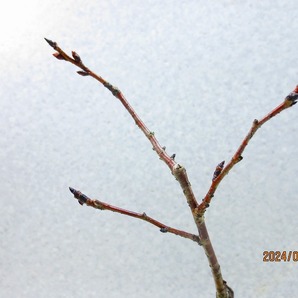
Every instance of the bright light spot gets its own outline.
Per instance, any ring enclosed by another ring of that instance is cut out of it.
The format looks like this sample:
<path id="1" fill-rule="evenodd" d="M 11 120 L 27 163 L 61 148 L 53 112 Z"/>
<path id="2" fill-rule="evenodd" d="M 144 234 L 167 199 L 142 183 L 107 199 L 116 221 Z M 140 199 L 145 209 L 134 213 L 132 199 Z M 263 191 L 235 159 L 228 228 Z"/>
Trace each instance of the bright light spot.
<path id="1" fill-rule="evenodd" d="M 0 34 L 2 41 L 12 40 L 23 34 L 31 28 L 32 22 L 36 17 L 38 15 L 39 7 L 38 1 L 34 0 L 20 1 L 12 0 L 8 0 L 1 6 L 0 15 Z M 42 3 L 42 1 L 39 2 Z"/>

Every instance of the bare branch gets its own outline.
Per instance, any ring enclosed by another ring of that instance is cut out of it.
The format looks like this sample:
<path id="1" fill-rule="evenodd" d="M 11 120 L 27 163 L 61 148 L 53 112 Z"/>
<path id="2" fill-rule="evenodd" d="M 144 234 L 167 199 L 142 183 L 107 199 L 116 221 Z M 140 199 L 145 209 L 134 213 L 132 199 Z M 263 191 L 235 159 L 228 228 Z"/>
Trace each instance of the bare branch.
<path id="1" fill-rule="evenodd" d="M 70 190 L 81 205 L 85 204 L 94 208 L 102 210 L 107 210 L 125 215 L 143 220 L 159 228 L 162 233 L 171 233 L 191 240 L 199 244 L 201 243 L 198 236 L 181 230 L 175 229 L 160 222 L 149 216 L 145 213 L 138 213 L 117 207 L 106 203 L 101 201 L 91 199 L 81 192 L 70 187 Z"/>
<path id="2" fill-rule="evenodd" d="M 298 99 L 298 84 L 295 89 L 286 97 L 282 103 L 275 108 L 260 120 L 255 119 L 253 122 L 251 127 L 248 133 L 243 140 L 241 144 L 237 150 L 228 164 L 224 168 L 218 176 L 213 179 L 212 183 L 207 193 L 198 208 L 198 213 L 200 217 L 205 212 L 211 201 L 218 186 L 223 179 L 235 165 L 243 159 L 242 154 L 250 141 L 258 129 L 264 124 L 278 114 L 284 110 L 296 104 Z"/>
<path id="3" fill-rule="evenodd" d="M 81 205 L 85 204 L 101 210 L 108 210 L 144 220 L 160 228 L 160 232 L 169 232 L 194 241 L 203 246 L 212 272 L 216 288 L 216 298 L 230 298 L 234 297 L 233 291 L 222 278 L 221 270 L 209 237 L 205 222 L 204 215 L 219 184 L 234 166 L 237 163 L 242 160 L 242 155 L 251 138 L 262 125 L 279 113 L 297 103 L 298 97 L 298 86 L 287 96 L 283 102 L 260 120 L 254 120 L 251 128 L 228 164 L 224 168 L 224 161 L 218 164 L 214 172 L 211 185 L 201 204 L 198 204 L 189 181 L 185 168 L 175 161 L 176 154 L 169 155 L 166 151 L 166 147 L 160 145 L 154 133 L 150 131 L 134 110 L 130 105 L 120 90 L 98 75 L 85 66 L 80 57 L 76 52 L 72 51 L 72 58 L 68 55 L 54 42 L 48 39 L 45 39 L 50 46 L 56 50 L 54 57 L 58 59 L 67 61 L 75 65 L 81 69 L 81 71 L 76 72 L 82 76 L 91 76 L 106 87 L 123 105 L 152 145 L 154 150 L 162 161 L 167 165 L 180 185 L 190 208 L 199 233 L 199 236 L 169 227 L 148 216 L 144 213 L 137 213 L 114 206 L 108 204 L 97 200 L 93 200 L 80 192 L 72 188 L 70 190 Z"/>
<path id="4" fill-rule="evenodd" d="M 116 87 L 111 84 L 103 78 L 92 71 L 84 65 L 80 57 L 76 52 L 72 51 L 72 56 L 75 58 L 72 58 L 68 55 L 59 47 L 57 43 L 52 41 L 48 39 L 45 39 L 49 45 L 53 47 L 57 51 L 53 55 L 61 60 L 65 60 L 75 65 L 84 71 L 78 71 L 79 74 L 85 76 L 90 76 L 97 80 L 113 94 L 117 98 L 118 98 L 125 108 L 129 113 L 134 120 L 136 124 L 142 131 L 151 143 L 155 152 L 157 153 L 161 160 L 165 162 L 170 169 L 171 172 L 176 163 L 172 157 L 167 154 L 164 148 L 160 145 L 155 136 L 154 132 L 150 131 L 138 115 L 125 98 L 121 91 Z"/>
<path id="5" fill-rule="evenodd" d="M 73 51 L 71 56 L 75 57 L 77 56 L 80 58 L 73 59 L 68 55 L 59 47 L 57 43 L 45 38 L 48 44 L 55 49 L 57 54 L 53 54 L 57 58 L 58 54 L 60 60 L 65 60 L 75 65 L 84 71 L 78 71 L 79 74 L 83 76 L 91 76 L 99 82 L 111 92 L 122 103 L 125 108 L 129 113 L 134 120 L 136 124 L 141 130 L 153 146 L 153 149 L 157 154 L 162 161 L 164 161 L 180 184 L 182 188 L 184 194 L 191 209 L 194 219 L 197 216 L 196 209 L 199 205 L 192 190 L 191 185 L 189 181 L 187 173 L 184 167 L 178 164 L 175 160 L 175 154 L 169 156 L 166 151 L 166 147 L 160 145 L 154 133 L 155 132 L 150 131 L 132 107 L 128 102 L 120 90 L 116 87 L 111 84 L 103 78 L 92 71 L 84 65 L 81 59 L 77 53 Z"/>
<path id="6" fill-rule="evenodd" d="M 83 194 L 72 189 L 70 189 L 81 204 L 87 203 L 86 204 L 98 209 L 105 209 L 141 219 L 145 220 L 159 227 L 162 232 L 170 232 L 192 240 L 202 244 L 204 248 L 213 276 L 216 288 L 217 297 L 220 298 L 232 298 L 231 297 L 228 285 L 223 280 L 218 262 L 209 237 L 205 223 L 203 213 L 198 213 L 198 204 L 189 181 L 186 169 L 175 161 L 175 154 L 169 156 L 166 152 L 166 148 L 161 146 L 155 137 L 154 132 L 150 131 L 134 110 L 127 101 L 120 90 L 116 87 L 112 85 L 100 76 L 96 74 L 84 65 L 77 53 L 72 52 L 73 59 L 68 55 L 58 46 L 56 42 L 46 39 L 49 45 L 56 50 L 54 56 L 60 60 L 65 60 L 84 70 L 77 73 L 83 76 L 91 76 L 102 84 L 117 98 L 118 98 L 134 120 L 136 124 L 142 131 L 152 145 L 159 158 L 165 162 L 180 185 L 190 208 L 199 233 L 199 236 L 194 235 L 165 226 L 161 223 L 145 215 L 132 212 L 112 206 L 96 200 L 92 200 Z"/>

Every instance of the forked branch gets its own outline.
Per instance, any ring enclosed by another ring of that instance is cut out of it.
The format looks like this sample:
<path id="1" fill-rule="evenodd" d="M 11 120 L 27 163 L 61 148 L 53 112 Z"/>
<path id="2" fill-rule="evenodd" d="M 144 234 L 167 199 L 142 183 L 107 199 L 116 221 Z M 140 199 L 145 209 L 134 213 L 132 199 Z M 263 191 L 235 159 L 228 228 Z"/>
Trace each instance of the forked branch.
<path id="1" fill-rule="evenodd" d="M 197 202 L 187 175 L 186 169 L 175 161 L 175 154 L 170 156 L 166 151 L 166 148 L 161 146 L 153 132 L 149 130 L 125 98 L 120 90 L 92 71 L 84 65 L 79 55 L 73 51 L 71 57 L 64 52 L 56 43 L 48 39 L 45 39 L 50 46 L 57 51 L 53 54 L 57 59 L 67 61 L 75 65 L 82 70 L 76 72 L 82 76 L 91 76 L 102 84 L 120 101 L 152 145 L 154 150 L 162 161 L 164 161 L 180 185 L 188 203 L 198 230 L 198 236 L 190 233 L 172 228 L 148 216 L 144 213 L 137 213 L 114 206 L 108 204 L 97 200 L 92 200 L 80 192 L 72 188 L 70 190 L 81 205 L 85 204 L 92 207 L 103 210 L 108 210 L 144 220 L 160 228 L 160 232 L 169 232 L 194 241 L 201 245 L 204 249 L 212 272 L 216 288 L 216 298 L 230 298 L 234 297 L 233 291 L 222 278 L 221 270 L 209 237 L 204 217 L 204 215 L 218 186 L 223 179 L 235 165 L 242 160 L 242 155 L 251 138 L 262 125 L 282 111 L 296 104 L 298 97 L 298 86 L 287 96 L 283 102 L 260 120 L 254 120 L 251 128 L 230 161 L 224 166 L 224 161 L 218 164 L 214 172 L 211 185 L 207 193 L 200 204 Z"/>
<path id="2" fill-rule="evenodd" d="M 214 174 L 212 183 L 207 193 L 198 208 L 199 212 L 198 213 L 202 215 L 206 210 L 210 203 L 218 186 L 223 179 L 235 165 L 243 159 L 242 154 L 252 138 L 256 132 L 261 126 L 284 110 L 296 104 L 298 99 L 298 84 L 295 89 L 287 96 L 282 103 L 275 108 L 260 120 L 255 119 L 253 122 L 251 127 L 248 133 L 243 140 L 241 144 L 233 156 L 228 164 L 224 168 L 223 166 L 224 162 L 220 163 L 217 167 L 217 169 Z"/>

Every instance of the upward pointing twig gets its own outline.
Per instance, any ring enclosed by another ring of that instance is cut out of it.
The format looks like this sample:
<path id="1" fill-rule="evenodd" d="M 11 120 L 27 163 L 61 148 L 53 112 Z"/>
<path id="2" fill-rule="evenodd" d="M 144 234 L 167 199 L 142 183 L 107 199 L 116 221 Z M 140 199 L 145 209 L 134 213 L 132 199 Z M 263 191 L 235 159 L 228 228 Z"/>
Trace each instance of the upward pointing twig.
<path id="1" fill-rule="evenodd" d="M 83 70 L 78 72 L 81 75 L 86 76 L 90 76 L 97 80 L 113 94 L 120 101 L 131 116 L 134 120 L 136 124 L 141 130 L 150 142 L 152 145 L 154 150 L 162 161 L 164 161 L 180 184 L 187 201 L 195 221 L 196 219 L 196 208 L 198 207 L 198 203 L 193 192 L 191 185 L 189 181 L 187 173 L 184 167 L 178 164 L 175 160 L 175 154 L 171 155 L 171 156 L 166 152 L 165 147 L 161 146 L 156 137 L 154 132 L 150 131 L 126 99 L 120 90 L 116 87 L 111 84 L 103 78 L 92 71 L 87 67 L 82 62 L 81 58 L 78 59 L 72 58 L 68 55 L 59 47 L 57 43 L 45 38 L 48 44 L 56 50 L 55 57 L 59 56 L 63 60 L 65 60 L 75 65 Z M 73 57 L 79 54 L 72 52 Z"/>
<path id="2" fill-rule="evenodd" d="M 187 200 L 189 206 L 198 229 L 200 242 L 204 248 L 213 276 L 216 288 L 216 298 L 230 298 L 234 297 L 233 291 L 222 278 L 221 270 L 211 243 L 206 226 L 204 218 L 204 214 L 218 186 L 224 177 L 232 168 L 235 164 L 242 160 L 242 154 L 248 143 L 255 133 L 263 124 L 282 111 L 296 104 L 298 99 L 298 86 L 285 98 L 284 102 L 271 111 L 271 112 L 260 120 L 254 120 L 253 124 L 248 134 L 244 139 L 229 163 L 224 167 L 223 162 L 219 164 L 214 173 L 211 185 L 201 204 L 199 205 L 193 193 L 185 168 L 174 161 L 175 155 L 170 156 L 165 152 L 165 147 L 161 147 L 154 134 L 146 126 L 127 101 L 120 90 L 116 87 L 112 85 L 100 76 L 97 75 L 84 65 L 80 57 L 76 52 L 72 52 L 72 58 L 65 53 L 56 43 L 48 39 L 45 39 L 49 45 L 56 50 L 55 57 L 60 60 L 65 60 L 83 69 L 77 73 L 83 76 L 91 76 L 104 85 L 123 105 L 135 121 L 137 125 L 142 131 L 151 143 L 158 156 L 165 162 L 179 183 Z M 71 188 L 69 189 L 75 196 L 79 200 L 80 204 L 86 204 L 99 209 L 105 209 L 146 220 L 148 217 L 97 201 L 92 200 L 83 194 Z M 168 227 L 161 227 L 162 232 L 168 231 Z M 156 220 L 150 219 L 154 222 Z"/>
<path id="3" fill-rule="evenodd" d="M 223 179 L 235 165 L 243 159 L 242 155 L 247 146 L 252 138 L 256 132 L 261 126 L 287 108 L 291 107 L 297 103 L 298 97 L 298 84 L 293 91 L 289 95 L 285 97 L 284 101 L 271 111 L 260 120 L 255 119 L 253 122 L 251 127 L 248 133 L 243 140 L 241 144 L 233 156 L 230 161 L 213 180 L 211 185 L 207 193 L 198 208 L 198 213 L 203 214 L 206 210 L 210 203 L 218 186 Z"/>

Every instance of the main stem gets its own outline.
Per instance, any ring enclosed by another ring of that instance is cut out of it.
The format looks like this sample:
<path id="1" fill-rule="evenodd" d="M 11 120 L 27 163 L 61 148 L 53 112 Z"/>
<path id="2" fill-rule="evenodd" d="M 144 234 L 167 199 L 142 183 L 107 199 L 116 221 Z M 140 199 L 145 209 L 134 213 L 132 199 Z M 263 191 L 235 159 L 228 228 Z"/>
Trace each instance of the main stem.
<path id="1" fill-rule="evenodd" d="M 205 251 L 213 276 L 216 288 L 216 298 L 230 298 L 234 297 L 233 291 L 222 278 L 220 267 L 210 240 L 205 222 L 204 215 L 217 188 L 224 177 L 232 168 L 235 164 L 242 160 L 242 153 L 255 133 L 263 124 L 282 111 L 296 104 L 298 99 L 298 86 L 286 97 L 283 103 L 278 106 L 267 115 L 260 120 L 254 120 L 253 124 L 248 134 L 244 139 L 229 163 L 223 168 L 224 162 L 218 165 L 213 178 L 212 183 L 206 195 L 201 204 L 198 204 L 190 184 L 185 168 L 174 161 L 174 155 L 170 156 L 165 152 L 165 147 L 161 147 L 154 134 L 146 126 L 130 105 L 123 95 L 120 90 L 93 72 L 83 64 L 82 60 L 76 52 L 72 52 L 72 58 L 68 55 L 54 42 L 48 39 L 44 39 L 56 50 L 55 57 L 60 60 L 65 60 L 75 65 L 83 70 L 77 72 L 83 76 L 91 76 L 101 83 L 114 94 L 120 101 L 135 121 L 136 125 L 143 131 L 144 135 L 148 138 L 157 154 L 167 165 L 179 183 L 182 189 L 190 208 L 199 233 L 199 241 L 202 245 Z M 157 226 L 161 226 L 162 224 L 144 215 L 126 211 L 99 201 L 93 201 L 97 202 L 93 207 L 101 209 L 105 209 L 146 220 Z M 188 234 L 186 238 L 190 238 Z"/>
<path id="2" fill-rule="evenodd" d="M 223 280 L 222 275 L 218 261 L 214 250 L 209 236 L 205 222 L 204 217 L 201 217 L 200 220 L 201 220 L 198 227 L 199 235 L 201 244 L 203 247 L 209 263 L 212 273 L 215 284 L 216 290 L 217 290 L 216 295 L 217 298 L 231 298 L 233 297 L 233 293 L 231 289 L 227 286 L 226 282 Z"/>
<path id="3" fill-rule="evenodd" d="M 132 117 L 137 125 L 152 144 L 153 148 L 161 159 L 165 162 L 179 183 L 183 191 L 197 227 L 200 241 L 205 251 L 213 276 L 216 288 L 216 298 L 230 298 L 234 297 L 233 291 L 222 278 L 220 267 L 210 240 L 205 222 L 204 215 L 218 186 L 227 173 L 242 159 L 242 154 L 252 137 L 261 126 L 275 116 L 284 110 L 296 104 L 298 100 L 298 86 L 285 98 L 283 102 L 260 120 L 254 120 L 253 124 L 247 135 L 234 155 L 229 163 L 223 168 L 224 161 L 217 168 L 211 185 L 201 204 L 198 204 L 189 181 L 187 173 L 184 167 L 175 162 L 174 157 L 167 154 L 165 147 L 161 147 L 153 132 L 149 130 L 125 98 L 120 90 L 93 72 L 83 64 L 79 56 L 74 52 L 72 52 L 73 59 L 64 52 L 56 43 L 46 39 L 47 42 L 58 52 L 53 55 L 58 59 L 67 61 L 72 63 L 84 71 L 77 72 L 84 76 L 91 76 L 101 83 L 112 92 L 115 97 L 119 99 L 122 104 Z M 142 218 L 138 214 L 136 217 Z M 160 223 L 155 224 L 159 225 Z"/>

